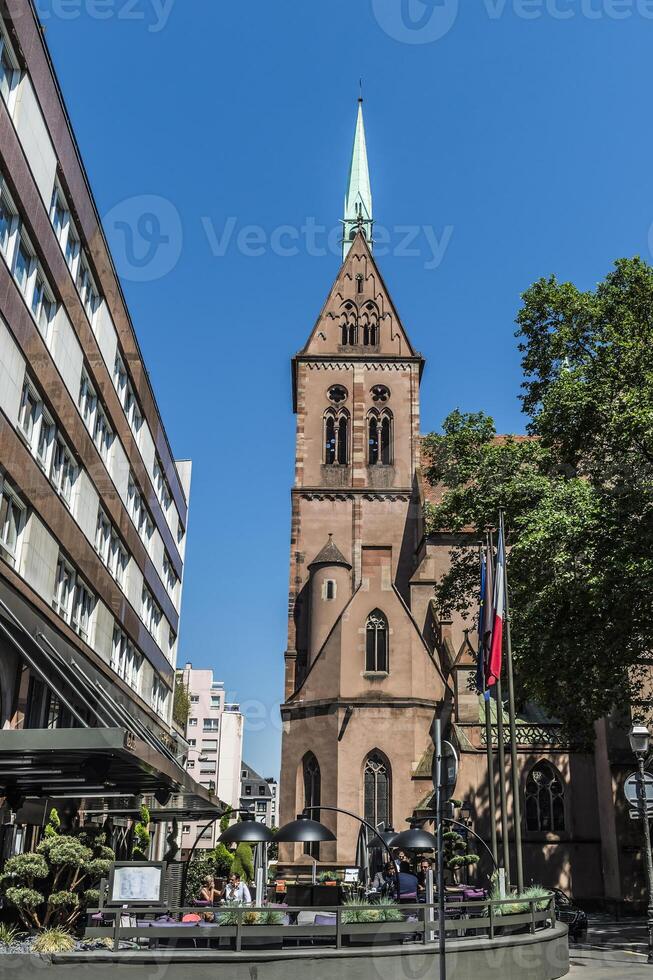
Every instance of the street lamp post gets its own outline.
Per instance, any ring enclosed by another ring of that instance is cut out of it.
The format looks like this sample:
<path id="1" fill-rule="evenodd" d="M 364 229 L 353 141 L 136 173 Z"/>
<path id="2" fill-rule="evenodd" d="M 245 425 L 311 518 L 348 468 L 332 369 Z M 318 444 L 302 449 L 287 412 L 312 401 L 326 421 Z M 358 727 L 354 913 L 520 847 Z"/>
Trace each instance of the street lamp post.
<path id="1" fill-rule="evenodd" d="M 645 759 L 648 753 L 650 738 L 650 734 L 647 728 L 642 725 L 634 724 L 629 736 L 631 748 L 637 759 L 638 766 L 637 777 L 637 794 L 640 816 L 643 829 L 644 849 L 644 856 L 646 864 L 648 897 L 647 914 L 648 948 L 648 963 L 653 963 L 653 863 L 647 799 L 645 784 Z"/>

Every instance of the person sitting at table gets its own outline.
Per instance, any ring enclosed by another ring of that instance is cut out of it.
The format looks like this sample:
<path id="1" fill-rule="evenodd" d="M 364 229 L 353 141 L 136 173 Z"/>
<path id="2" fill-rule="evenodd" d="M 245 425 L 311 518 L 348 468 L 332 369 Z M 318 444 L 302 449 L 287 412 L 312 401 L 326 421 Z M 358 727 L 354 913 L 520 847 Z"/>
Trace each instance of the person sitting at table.
<path id="1" fill-rule="evenodd" d="M 428 872 L 432 869 L 432 863 L 429 858 L 423 857 L 420 862 L 420 866 L 417 873 L 418 891 L 420 898 L 424 898 L 426 891 L 426 880 Z"/>
<path id="2" fill-rule="evenodd" d="M 402 861 L 399 868 L 399 872 L 398 876 L 399 880 L 399 902 L 410 903 L 417 903 L 418 878 L 412 871 L 410 863 L 406 861 Z M 396 886 L 394 890 L 396 898 Z"/>
<path id="3" fill-rule="evenodd" d="M 225 895 L 225 900 L 229 902 L 236 902 L 246 904 L 251 904 L 252 900 L 250 891 L 246 883 L 242 882 L 239 873 L 232 873 L 229 878 L 229 882 L 226 888 Z"/>
<path id="4" fill-rule="evenodd" d="M 372 890 L 377 893 L 383 896 L 390 894 L 395 887 L 396 881 L 395 867 L 392 862 L 387 862 L 383 868 L 374 877 L 372 884 Z"/>
<path id="5" fill-rule="evenodd" d="M 204 879 L 204 884 L 200 892 L 200 901 L 209 902 L 212 904 L 219 904 L 224 895 L 224 888 L 221 890 L 216 887 L 214 876 L 210 875 Z"/>

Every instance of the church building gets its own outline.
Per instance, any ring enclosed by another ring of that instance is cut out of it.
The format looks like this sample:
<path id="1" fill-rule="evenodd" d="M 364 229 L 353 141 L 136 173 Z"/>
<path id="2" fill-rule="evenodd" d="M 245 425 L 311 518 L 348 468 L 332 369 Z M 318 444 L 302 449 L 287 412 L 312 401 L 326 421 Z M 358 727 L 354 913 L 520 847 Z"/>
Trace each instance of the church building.
<path id="1" fill-rule="evenodd" d="M 435 607 L 433 587 L 447 566 L 452 540 L 448 535 L 425 536 L 423 505 L 437 493 L 421 476 L 420 385 L 426 361 L 413 346 L 373 256 L 373 211 L 362 104 L 360 100 L 345 204 L 342 266 L 305 346 L 293 359 L 293 406 L 297 417 L 295 475 L 292 494 L 290 574 L 280 797 L 280 824 L 290 821 L 307 806 L 333 806 L 364 816 L 369 823 L 406 829 L 410 820 L 424 818 L 433 804 L 433 724 L 438 716 L 460 762 L 455 795 L 462 800 L 471 827 L 489 842 L 487 759 L 482 708 L 469 680 L 474 668 L 474 626 L 459 619 L 442 622 Z M 594 753 L 580 752 L 562 741 L 558 725 L 531 705 L 521 706 L 518 730 L 526 882 L 562 886 L 579 898 L 616 901 L 634 896 L 636 835 L 625 818 L 616 841 L 615 780 L 624 763 L 624 747 L 601 722 Z M 325 868 L 353 865 L 360 825 L 350 817 L 324 810 L 318 818 L 337 835 L 334 843 L 281 845 L 280 863 L 298 869 L 316 859 Z M 514 868 L 514 828 L 508 795 L 510 838 Z"/>

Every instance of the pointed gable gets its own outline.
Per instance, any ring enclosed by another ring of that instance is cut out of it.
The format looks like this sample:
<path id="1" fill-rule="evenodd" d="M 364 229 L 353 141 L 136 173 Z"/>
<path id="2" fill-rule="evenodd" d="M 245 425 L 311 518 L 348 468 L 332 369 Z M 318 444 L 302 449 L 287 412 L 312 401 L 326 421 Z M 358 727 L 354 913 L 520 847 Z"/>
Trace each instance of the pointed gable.
<path id="1" fill-rule="evenodd" d="M 307 344 L 300 353 L 305 356 L 374 356 L 402 358 L 416 356 L 362 231 L 358 231 L 340 270 Z"/>

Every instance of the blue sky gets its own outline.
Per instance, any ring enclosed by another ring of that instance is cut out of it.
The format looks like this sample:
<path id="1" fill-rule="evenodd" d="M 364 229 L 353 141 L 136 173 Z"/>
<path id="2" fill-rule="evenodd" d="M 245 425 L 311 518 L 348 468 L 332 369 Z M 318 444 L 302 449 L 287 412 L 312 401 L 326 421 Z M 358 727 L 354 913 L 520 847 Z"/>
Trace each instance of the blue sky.
<path id="1" fill-rule="evenodd" d="M 249 716 L 245 747 L 248 761 L 268 776 L 279 769 L 278 703 L 282 693 L 288 580 L 289 504 L 294 445 L 289 359 L 308 336 L 340 263 L 310 226 L 338 226 L 354 128 L 359 75 L 364 79 L 366 120 L 376 219 L 389 229 L 390 247 L 379 263 L 414 344 L 428 359 L 422 387 L 422 429 L 433 430 L 452 408 L 489 411 L 502 431 L 521 431 L 519 358 L 513 333 L 520 293 L 535 279 L 553 272 L 588 289 L 605 275 L 615 257 L 639 253 L 650 259 L 649 233 L 653 217 L 653 140 L 649 104 L 653 4 L 650 0 L 481 0 L 463 5 L 451 0 L 253 0 L 248 4 L 211 0 L 37 0 L 48 41 L 99 207 L 107 222 L 133 317 L 174 452 L 194 460 L 180 657 L 213 668 Z M 118 218 L 134 228 L 128 246 Z"/>

